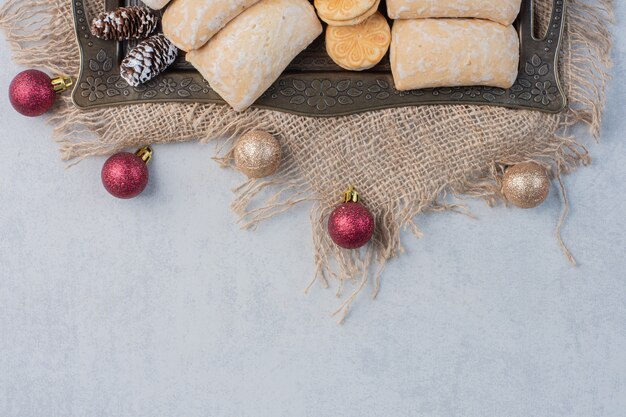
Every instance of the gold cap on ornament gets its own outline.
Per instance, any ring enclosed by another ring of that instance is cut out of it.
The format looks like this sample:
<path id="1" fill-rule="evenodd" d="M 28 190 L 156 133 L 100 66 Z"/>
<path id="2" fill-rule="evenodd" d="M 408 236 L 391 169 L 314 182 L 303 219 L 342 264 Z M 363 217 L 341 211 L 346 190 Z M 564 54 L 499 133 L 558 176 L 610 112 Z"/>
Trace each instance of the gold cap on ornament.
<path id="1" fill-rule="evenodd" d="M 359 194 L 356 190 L 353 185 L 350 185 L 346 191 L 344 193 L 344 198 L 343 202 L 345 203 L 352 202 L 359 202 L 360 198 Z"/>
<path id="2" fill-rule="evenodd" d="M 143 160 L 143 162 L 147 164 L 151 160 L 153 155 L 153 151 L 151 147 L 150 146 L 146 146 L 139 149 L 135 152 L 135 156 L 136 155 Z"/>
<path id="3" fill-rule="evenodd" d="M 53 78 L 51 81 L 55 93 L 59 94 L 65 91 L 70 88 L 73 84 L 73 81 L 71 77 L 65 76 L 58 76 L 60 77 Z"/>

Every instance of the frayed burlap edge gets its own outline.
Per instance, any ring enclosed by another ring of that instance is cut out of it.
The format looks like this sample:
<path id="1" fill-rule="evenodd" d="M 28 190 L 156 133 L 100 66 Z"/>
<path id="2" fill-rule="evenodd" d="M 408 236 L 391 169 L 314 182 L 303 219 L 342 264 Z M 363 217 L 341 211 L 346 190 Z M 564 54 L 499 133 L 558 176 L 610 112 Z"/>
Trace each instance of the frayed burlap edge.
<path id="1" fill-rule="evenodd" d="M 534 160 L 548 168 L 560 186 L 564 209 L 557 227 L 557 237 L 570 263 L 576 263 L 560 238 L 560 230 L 569 209 L 561 175 L 590 162 L 587 150 L 571 133 L 577 125 L 587 125 L 592 136 L 598 140 L 610 60 L 611 38 L 608 26 L 613 20 L 613 0 L 568 0 L 566 33 L 561 60 L 562 79 L 570 102 L 568 110 L 558 115 L 468 106 L 438 106 L 385 110 L 349 117 L 320 120 L 255 109 L 239 115 L 224 106 L 191 104 L 151 104 L 83 111 L 75 108 L 67 96 L 58 101 L 51 121 L 64 160 L 78 160 L 88 156 L 108 154 L 124 148 L 147 144 L 223 138 L 217 159 L 224 165 L 232 165 L 232 143 L 242 133 L 255 128 L 270 131 L 282 140 L 286 160 L 276 177 L 247 182 L 235 190 L 237 197 L 233 206 L 245 228 L 255 228 L 261 221 L 281 213 L 301 202 L 310 200 L 315 202 L 311 215 L 315 248 L 315 281 L 326 287 L 337 281 L 337 296 L 343 299 L 337 313 L 343 321 L 356 296 L 371 282 L 373 298 L 378 293 L 382 271 L 387 261 L 402 252 L 401 231 L 407 229 L 417 236 L 422 235 L 414 219 L 418 214 L 429 211 L 451 210 L 465 213 L 464 206 L 449 203 L 448 195 L 478 197 L 493 205 L 504 200 L 500 190 L 500 181 L 506 165 Z M 77 74 L 79 63 L 69 0 L 7 0 L 0 10 L 0 23 L 13 50 L 15 61 L 26 66 L 43 68 L 52 73 Z M 373 242 L 360 252 L 339 250 L 327 236 L 325 222 L 347 182 L 355 183 L 364 196 L 365 202 L 376 216 L 377 228 Z M 428 157 L 423 163 L 429 170 L 415 174 L 422 166 L 418 164 L 391 171 L 397 176 L 416 176 L 404 193 L 403 178 L 385 182 L 376 171 L 361 170 L 359 160 L 345 162 L 344 155 L 333 155 L 338 143 L 361 147 L 363 152 L 375 152 L 381 144 L 367 145 L 382 135 L 397 146 L 428 140 L 428 146 L 419 149 Z M 459 130 L 447 130 L 445 125 L 454 122 L 490 124 L 491 118 L 507 124 L 506 116 L 523 125 L 523 134 L 510 140 L 511 146 L 502 145 L 502 133 L 473 141 L 484 132 L 458 139 Z M 325 132 L 335 141 L 320 145 L 321 153 L 310 144 L 316 131 Z M 102 0 L 85 0 L 90 16 L 102 6 Z M 548 0 L 537 0 L 539 13 L 549 15 Z M 462 158 L 459 163 L 449 168 L 449 157 Z M 344 296 L 345 283 L 354 283 L 351 292 Z M 342 173 L 336 176 L 326 173 L 330 168 Z M 469 157 L 467 152 L 477 152 L 478 158 Z M 442 154 L 438 147 L 448 149 Z M 382 181 L 381 190 L 375 186 Z"/>

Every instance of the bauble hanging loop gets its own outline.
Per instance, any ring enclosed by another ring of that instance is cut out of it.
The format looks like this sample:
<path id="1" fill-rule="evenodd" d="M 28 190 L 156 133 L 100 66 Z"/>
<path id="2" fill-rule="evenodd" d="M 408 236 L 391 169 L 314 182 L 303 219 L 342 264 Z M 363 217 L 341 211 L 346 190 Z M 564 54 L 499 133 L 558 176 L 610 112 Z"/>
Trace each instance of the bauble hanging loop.
<path id="1" fill-rule="evenodd" d="M 234 148 L 234 154 L 235 164 L 238 170 L 239 170 L 250 178 L 261 178 L 269 176 L 275 173 L 279 167 L 282 159 L 280 143 L 274 136 L 266 132 L 258 130 L 254 130 L 243 135 L 237 142 Z"/>
<path id="2" fill-rule="evenodd" d="M 524 208 L 533 208 L 538 206 L 546 200 L 549 194 L 550 188 L 550 180 L 547 170 L 542 166 L 534 162 L 527 162 L 508 167 L 505 172 L 502 183 L 502 191 L 506 199 L 517 207 Z"/>
<path id="3" fill-rule="evenodd" d="M 368 243 L 371 239 L 375 228 L 375 221 L 373 216 L 370 211 L 359 202 L 359 195 L 351 185 L 344 194 L 344 202 L 334 209 L 329 218 L 328 223 L 328 231 L 331 238 L 338 246 L 347 249 L 356 249 L 361 247 Z"/>
<path id="4" fill-rule="evenodd" d="M 129 199 L 135 197 L 143 192 L 147 185 L 149 180 L 149 172 L 146 164 L 151 160 L 153 153 L 151 147 L 147 146 L 139 149 L 136 153 L 122 152 L 115 154 L 108 159 L 103 166 L 101 174 L 101 179 L 106 190 L 112 195 L 121 199 Z"/>
<path id="5" fill-rule="evenodd" d="M 9 86 L 9 99 L 14 109 L 24 116 L 32 117 L 39 116 L 47 112 L 53 105 L 57 95 L 68 89 L 74 84 L 70 77 L 60 76 L 53 79 L 43 72 L 38 70 L 30 69 L 21 72 L 14 77 Z"/>

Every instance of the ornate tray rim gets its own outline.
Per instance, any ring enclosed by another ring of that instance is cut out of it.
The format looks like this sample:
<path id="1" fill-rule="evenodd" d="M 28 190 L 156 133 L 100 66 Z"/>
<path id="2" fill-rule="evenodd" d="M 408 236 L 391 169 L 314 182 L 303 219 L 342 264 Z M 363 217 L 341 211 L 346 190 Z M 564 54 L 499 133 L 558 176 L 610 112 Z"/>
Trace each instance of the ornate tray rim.
<path id="1" fill-rule="evenodd" d="M 558 68 L 562 37 L 565 29 L 564 15 L 567 0 L 553 0 L 552 14 L 546 35 L 541 39 L 534 37 L 534 0 L 523 0 L 520 17 L 516 23 L 519 31 L 521 47 L 519 76 L 514 86 L 507 90 L 488 87 L 455 87 L 405 91 L 395 90 L 390 72 L 358 72 L 340 71 L 284 73 L 252 107 L 273 110 L 305 116 L 318 117 L 340 116 L 398 107 L 443 104 L 497 105 L 515 109 L 536 110 L 551 113 L 561 112 L 568 104 L 561 83 Z M 80 54 L 80 72 L 72 93 L 72 100 L 77 107 L 84 109 L 132 104 L 179 102 L 226 104 L 197 71 L 170 69 L 142 86 L 130 87 L 119 75 L 122 43 L 99 40 L 92 36 L 89 29 L 90 20 L 85 11 L 84 0 L 72 0 L 75 28 Z M 105 8 L 112 9 L 119 5 L 120 0 L 105 0 Z"/>

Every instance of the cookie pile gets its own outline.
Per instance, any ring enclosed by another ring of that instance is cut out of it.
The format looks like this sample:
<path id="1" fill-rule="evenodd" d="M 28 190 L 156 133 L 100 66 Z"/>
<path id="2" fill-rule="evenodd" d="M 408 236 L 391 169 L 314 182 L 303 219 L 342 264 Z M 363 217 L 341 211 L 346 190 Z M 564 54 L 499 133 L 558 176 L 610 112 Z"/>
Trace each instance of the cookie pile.
<path id="1" fill-rule="evenodd" d="M 389 18 L 394 19 L 390 52 L 390 61 L 395 88 L 399 90 L 410 90 L 427 88 L 483 85 L 508 89 L 514 84 L 518 74 L 520 47 L 518 34 L 512 25 L 520 10 L 522 0 L 386 0 L 387 10 Z"/>
<path id="2" fill-rule="evenodd" d="M 314 4 L 320 19 L 328 24 L 325 40 L 327 52 L 336 64 L 345 69 L 353 71 L 361 71 L 372 68 L 381 61 L 387 52 L 391 41 L 391 31 L 386 19 L 378 10 L 381 0 L 315 0 Z"/>
<path id="3" fill-rule="evenodd" d="M 172 0 L 163 16 L 163 32 L 173 44 L 187 52 L 186 58 L 203 76 L 214 90 L 236 111 L 244 111 L 254 103 L 280 76 L 294 58 L 311 44 L 322 32 L 322 26 L 309 0 Z"/>

